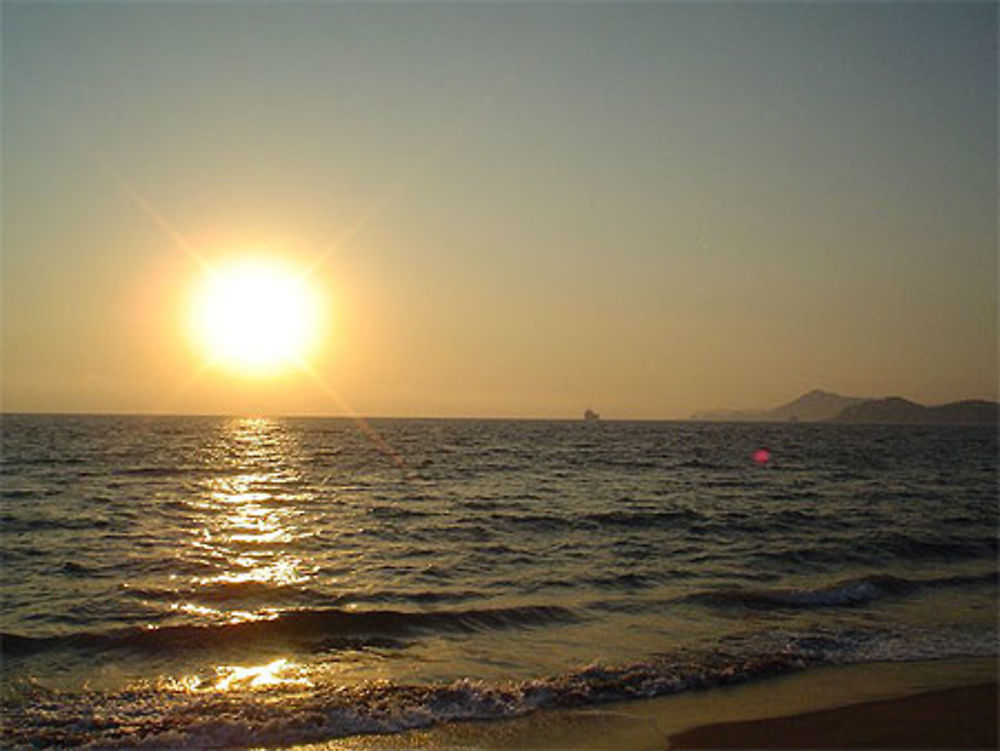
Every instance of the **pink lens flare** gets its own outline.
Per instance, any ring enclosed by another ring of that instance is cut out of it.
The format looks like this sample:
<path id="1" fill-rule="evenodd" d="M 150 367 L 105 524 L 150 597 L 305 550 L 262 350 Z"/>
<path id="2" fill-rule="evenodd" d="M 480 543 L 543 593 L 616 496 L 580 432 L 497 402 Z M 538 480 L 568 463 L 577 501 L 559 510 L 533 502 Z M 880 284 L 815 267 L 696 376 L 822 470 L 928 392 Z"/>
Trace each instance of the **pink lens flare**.
<path id="1" fill-rule="evenodd" d="M 759 465 L 766 465 L 770 460 L 771 456 L 771 452 L 765 448 L 757 449 L 753 454 L 753 461 Z"/>

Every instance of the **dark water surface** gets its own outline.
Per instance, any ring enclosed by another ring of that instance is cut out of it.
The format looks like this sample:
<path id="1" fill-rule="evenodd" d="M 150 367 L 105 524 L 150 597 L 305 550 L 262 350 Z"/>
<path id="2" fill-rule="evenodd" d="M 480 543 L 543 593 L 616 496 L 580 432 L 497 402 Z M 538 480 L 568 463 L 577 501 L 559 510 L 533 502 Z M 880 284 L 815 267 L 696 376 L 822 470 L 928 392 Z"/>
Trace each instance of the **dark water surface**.
<path id="1" fill-rule="evenodd" d="M 653 696 L 833 663 L 997 655 L 997 437 L 993 428 L 622 422 L 372 420 L 364 429 L 350 420 L 157 417 L 4 416 L 3 483 L 0 512 L 3 745 L 190 746 L 276 745 L 417 727 L 448 719 L 507 717 L 542 708 Z M 768 463 L 753 460 L 763 446 L 771 451 Z"/>

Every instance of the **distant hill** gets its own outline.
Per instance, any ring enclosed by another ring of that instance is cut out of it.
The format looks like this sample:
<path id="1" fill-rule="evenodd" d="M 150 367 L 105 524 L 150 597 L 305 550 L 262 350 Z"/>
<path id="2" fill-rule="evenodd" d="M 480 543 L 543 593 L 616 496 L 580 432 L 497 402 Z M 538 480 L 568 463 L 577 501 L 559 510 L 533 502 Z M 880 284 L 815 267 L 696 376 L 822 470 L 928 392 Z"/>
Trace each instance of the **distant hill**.
<path id="1" fill-rule="evenodd" d="M 997 402 L 978 400 L 967 400 L 936 406 L 925 406 L 900 397 L 887 397 L 889 398 L 869 400 L 847 407 L 834 418 L 836 422 L 855 423 L 953 424 L 997 424 L 1000 413 L 1000 406 Z"/>
<path id="2" fill-rule="evenodd" d="M 814 422 L 832 421 L 847 423 L 935 424 L 998 424 L 1000 406 L 997 402 L 978 400 L 967 400 L 936 406 L 927 406 L 896 396 L 884 398 L 867 398 L 841 395 L 816 389 L 780 406 L 765 410 L 717 410 L 694 413 L 690 419 L 705 421 L 757 421 L 768 422 L 791 421 Z"/>
<path id="3" fill-rule="evenodd" d="M 822 421 L 832 419 L 842 413 L 846 409 L 865 402 L 865 398 L 850 396 L 845 396 L 816 389 L 788 403 L 768 411 L 769 419 L 777 420 Z"/>
<path id="4" fill-rule="evenodd" d="M 721 421 L 826 421 L 838 416 L 845 408 L 867 401 L 862 397 L 845 396 L 821 390 L 815 389 L 786 404 L 768 410 L 715 410 L 696 413 L 690 418 L 694 420 Z"/>

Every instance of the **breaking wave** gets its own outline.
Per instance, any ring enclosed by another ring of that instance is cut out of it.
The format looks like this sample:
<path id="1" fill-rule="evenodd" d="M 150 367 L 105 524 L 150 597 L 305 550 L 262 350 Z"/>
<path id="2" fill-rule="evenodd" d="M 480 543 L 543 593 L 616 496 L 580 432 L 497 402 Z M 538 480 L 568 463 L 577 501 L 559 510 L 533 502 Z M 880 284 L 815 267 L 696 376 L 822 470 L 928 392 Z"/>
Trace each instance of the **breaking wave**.
<path id="1" fill-rule="evenodd" d="M 317 742 L 357 734 L 392 733 L 458 720 L 492 720 L 516 717 L 542 708 L 566 708 L 670 694 L 804 669 L 810 663 L 795 655 L 769 654 L 747 659 L 706 661 L 678 661 L 664 658 L 616 666 L 594 664 L 564 675 L 501 683 L 465 679 L 432 685 L 407 685 L 388 682 L 367 683 L 353 686 L 322 686 L 308 692 L 261 689 L 224 694 L 149 686 L 116 693 L 94 692 L 61 696 L 57 706 L 41 688 L 11 704 L 0 737 L 6 747 L 75 746 L 87 743 L 102 748 L 221 748 Z M 60 717 L 38 713 L 38 707 L 48 704 Z"/>
<path id="2" fill-rule="evenodd" d="M 625 664 L 594 663 L 562 674 L 509 682 L 469 679 L 422 684 L 381 681 L 347 685 L 324 682 L 306 689 L 275 686 L 224 691 L 187 687 L 173 683 L 144 683 L 121 690 L 54 694 L 39 685 L 27 686 L 5 706 L 5 722 L 0 729 L 0 745 L 21 748 L 92 746 L 102 748 L 218 748 L 274 746 L 325 741 L 352 735 L 396 733 L 452 721 L 495 720 L 518 717 L 540 709 L 571 708 L 662 696 L 796 672 L 823 665 L 965 656 L 996 656 L 997 638 L 993 630 L 905 631 L 880 630 L 840 632 L 822 629 L 811 633 L 776 634 L 776 649 L 755 653 L 742 652 L 737 644 L 721 644 L 711 651 L 680 650 Z"/>

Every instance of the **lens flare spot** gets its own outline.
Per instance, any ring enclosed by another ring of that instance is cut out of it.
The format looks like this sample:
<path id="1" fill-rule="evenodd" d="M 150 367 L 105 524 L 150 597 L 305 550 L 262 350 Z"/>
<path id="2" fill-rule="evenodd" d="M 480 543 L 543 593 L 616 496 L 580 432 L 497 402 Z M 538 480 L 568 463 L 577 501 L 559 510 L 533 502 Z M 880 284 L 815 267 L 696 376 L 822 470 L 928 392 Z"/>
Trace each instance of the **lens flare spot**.
<path id="1" fill-rule="evenodd" d="M 770 450 L 766 448 L 760 448 L 755 451 L 752 456 L 754 462 L 758 465 L 762 466 L 769 463 L 772 455 Z"/>

